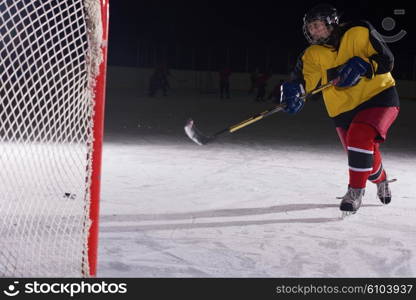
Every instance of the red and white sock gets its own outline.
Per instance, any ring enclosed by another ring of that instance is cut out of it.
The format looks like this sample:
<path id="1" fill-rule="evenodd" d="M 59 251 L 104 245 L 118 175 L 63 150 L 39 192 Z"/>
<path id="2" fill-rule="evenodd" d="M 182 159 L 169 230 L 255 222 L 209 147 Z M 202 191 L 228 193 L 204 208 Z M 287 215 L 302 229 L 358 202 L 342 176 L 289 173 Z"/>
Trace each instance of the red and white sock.
<path id="1" fill-rule="evenodd" d="M 376 143 L 374 149 L 374 157 L 373 168 L 368 178 L 368 180 L 374 183 L 378 183 L 385 180 L 387 176 L 382 164 L 382 159 L 381 154 L 379 150 L 379 145 L 380 144 Z"/>
<path id="2" fill-rule="evenodd" d="M 346 144 L 348 153 L 349 175 L 349 185 L 353 188 L 365 188 L 367 179 L 369 178 L 370 174 L 374 173 L 374 161 L 375 163 L 374 155 L 378 150 L 376 147 L 375 138 L 378 133 L 372 126 L 364 123 L 352 123 L 347 133 Z M 380 159 L 380 166 L 381 164 L 381 155 L 378 154 Z"/>

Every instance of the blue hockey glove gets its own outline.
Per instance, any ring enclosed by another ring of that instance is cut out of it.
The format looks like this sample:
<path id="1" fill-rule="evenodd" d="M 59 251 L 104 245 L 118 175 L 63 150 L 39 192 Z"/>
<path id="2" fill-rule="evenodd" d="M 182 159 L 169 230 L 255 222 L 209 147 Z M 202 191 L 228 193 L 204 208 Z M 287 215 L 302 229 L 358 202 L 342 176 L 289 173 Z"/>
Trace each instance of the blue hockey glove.
<path id="1" fill-rule="evenodd" d="M 299 83 L 293 82 L 286 82 L 281 85 L 281 94 L 280 103 L 286 105 L 283 111 L 288 113 L 291 114 L 295 114 L 301 110 L 304 104 L 304 100 L 300 97 L 304 94 L 304 90 L 303 86 Z"/>
<path id="2" fill-rule="evenodd" d="M 336 84 L 336 86 L 341 87 L 350 87 L 356 85 L 359 81 L 361 76 L 368 74 L 371 70 L 371 65 L 361 58 L 356 56 L 350 59 L 342 66 L 338 72 L 339 80 Z"/>

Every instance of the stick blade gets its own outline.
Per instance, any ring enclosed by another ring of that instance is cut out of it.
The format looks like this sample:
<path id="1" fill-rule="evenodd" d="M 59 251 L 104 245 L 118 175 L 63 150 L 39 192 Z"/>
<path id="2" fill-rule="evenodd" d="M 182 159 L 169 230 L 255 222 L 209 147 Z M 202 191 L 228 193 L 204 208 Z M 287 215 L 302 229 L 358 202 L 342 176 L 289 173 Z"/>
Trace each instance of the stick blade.
<path id="1" fill-rule="evenodd" d="M 193 120 L 191 119 L 189 119 L 186 123 L 185 127 L 184 128 L 185 132 L 190 139 L 197 144 L 202 146 L 203 145 L 207 144 L 212 138 L 201 133 L 196 127 Z"/>

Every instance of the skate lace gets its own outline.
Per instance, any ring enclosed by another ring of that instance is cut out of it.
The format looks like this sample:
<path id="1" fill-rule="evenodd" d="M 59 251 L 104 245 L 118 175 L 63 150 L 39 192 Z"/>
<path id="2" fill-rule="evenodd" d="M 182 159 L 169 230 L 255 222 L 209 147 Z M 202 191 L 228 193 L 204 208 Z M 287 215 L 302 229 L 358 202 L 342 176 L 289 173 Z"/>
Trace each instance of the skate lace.
<path id="1" fill-rule="evenodd" d="M 381 198 L 391 197 L 391 191 L 389 187 L 389 183 L 391 183 L 397 181 L 397 179 L 392 179 L 390 180 L 385 180 L 381 182 L 376 184 L 377 186 L 377 195 L 380 199 Z"/>
<path id="2" fill-rule="evenodd" d="M 335 197 L 338 199 L 342 199 L 342 202 L 347 203 L 352 203 L 364 195 L 364 191 L 360 189 L 358 189 L 348 188 L 348 189 L 345 195 L 341 197 Z"/>

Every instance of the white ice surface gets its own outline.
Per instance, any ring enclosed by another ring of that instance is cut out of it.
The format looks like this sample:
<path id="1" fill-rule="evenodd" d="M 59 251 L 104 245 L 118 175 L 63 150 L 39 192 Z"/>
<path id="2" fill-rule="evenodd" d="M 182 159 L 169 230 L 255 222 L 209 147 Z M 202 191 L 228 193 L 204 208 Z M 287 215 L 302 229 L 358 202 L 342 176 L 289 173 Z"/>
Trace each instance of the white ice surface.
<path id="1" fill-rule="evenodd" d="M 383 163 L 390 177 L 399 179 L 392 185 L 393 199 L 391 205 L 383 206 L 376 197 L 375 185 L 368 184 L 362 207 L 357 214 L 342 220 L 337 196 L 343 196 L 347 187 L 347 159 L 338 140 L 333 126 L 320 102 L 308 102 L 303 111 L 295 116 L 278 113 L 230 135 L 225 135 L 208 145 L 198 146 L 186 137 L 183 128 L 188 117 L 192 117 L 201 131 L 210 134 L 241 121 L 255 113 L 271 107 L 272 103 L 258 104 L 242 92 L 223 103 L 216 95 L 199 95 L 195 93 L 174 91 L 167 97 L 147 98 L 136 90 L 108 90 L 106 113 L 106 130 L 103 159 L 98 277 L 414 277 L 416 273 L 416 194 L 415 184 L 416 165 L 414 113 L 416 109 L 416 101 L 403 100 L 401 115 L 391 129 L 387 142 L 382 145 Z"/>

